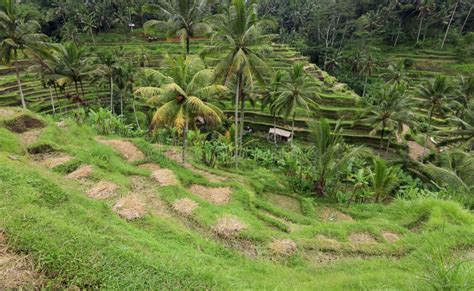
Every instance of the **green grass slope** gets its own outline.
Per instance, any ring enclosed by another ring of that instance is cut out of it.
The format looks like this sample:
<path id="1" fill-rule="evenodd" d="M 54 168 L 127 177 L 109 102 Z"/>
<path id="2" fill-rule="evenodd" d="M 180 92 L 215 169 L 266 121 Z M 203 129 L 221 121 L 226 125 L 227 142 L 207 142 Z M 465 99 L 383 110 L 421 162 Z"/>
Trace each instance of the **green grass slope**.
<path id="1" fill-rule="evenodd" d="M 37 271 L 47 276 L 43 286 L 122 289 L 286 289 L 296 290 L 401 289 L 424 288 L 418 276 L 424 271 L 419 258 L 429 254 L 433 241 L 451 255 L 472 251 L 474 243 L 474 217 L 456 203 L 431 199 L 408 201 L 397 200 L 388 205 L 365 204 L 348 207 L 297 196 L 287 190 L 285 176 L 260 167 L 251 172 L 227 171 L 206 168 L 194 162 L 185 165 L 175 162 L 170 154 L 174 149 L 148 143 L 140 139 L 128 141 L 128 146 L 142 154 L 131 162 L 121 149 L 103 143 L 119 140 L 113 137 L 97 137 L 92 129 L 69 121 L 58 123 L 15 108 L 0 108 L 0 230 L 8 239 L 9 249 L 32 256 Z M 142 198 L 144 211 L 137 219 L 126 220 L 116 213 L 117 205 L 124 198 L 134 196 Z M 195 185 L 208 188 L 231 189 L 228 203 L 215 203 L 192 190 Z M 171 171 L 178 183 L 166 186 L 150 178 L 150 163 L 161 170 Z M 217 227 L 224 216 L 236 219 L 244 228 L 230 236 L 223 236 Z M 95 199 L 88 192 L 103 180 L 118 185 L 113 195 Z M 171 206 L 178 200 L 185 198 L 194 201 L 197 207 L 188 215 L 179 215 Z M 67 178 L 84 166 L 89 166 L 92 171 L 79 180 Z M 290 240 L 297 247 L 278 253 L 280 240 Z M 44 161 L 65 156 L 69 158 L 53 165 Z M 144 182 L 146 187 L 136 188 L 136 180 Z"/>

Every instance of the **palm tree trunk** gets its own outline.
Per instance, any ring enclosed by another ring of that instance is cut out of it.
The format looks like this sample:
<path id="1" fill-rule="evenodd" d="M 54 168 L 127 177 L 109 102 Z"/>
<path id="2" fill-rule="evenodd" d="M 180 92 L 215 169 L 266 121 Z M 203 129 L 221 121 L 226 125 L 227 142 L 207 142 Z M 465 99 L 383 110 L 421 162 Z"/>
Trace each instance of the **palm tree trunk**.
<path id="1" fill-rule="evenodd" d="M 51 85 L 49 87 L 50 93 L 51 105 L 52 103 L 53 116 L 55 113 L 55 107 L 53 93 L 52 87 Z"/>
<path id="2" fill-rule="evenodd" d="M 120 95 L 120 112 L 122 116 L 123 114 L 123 91 Z"/>
<path id="3" fill-rule="evenodd" d="M 186 55 L 187 57 L 190 53 L 190 40 L 189 33 L 186 33 Z"/>
<path id="4" fill-rule="evenodd" d="M 243 149 L 244 130 L 245 122 L 245 96 L 244 96 L 241 91 L 241 102 L 240 121 L 240 148 Z"/>
<path id="5" fill-rule="evenodd" d="M 114 77 L 110 76 L 110 108 L 111 112 L 115 111 L 113 109 L 113 78 Z"/>
<path id="6" fill-rule="evenodd" d="M 461 35 L 464 30 L 466 23 L 467 25 L 467 21 L 468 21 L 471 14 L 472 10 L 474 6 L 474 4 L 472 5 L 471 5 L 470 9 L 461 28 L 460 33 L 461 33 Z"/>
<path id="7" fill-rule="evenodd" d="M 275 146 L 277 141 L 276 130 L 277 125 L 276 122 L 276 116 L 277 115 L 273 114 L 273 118 L 274 130 L 273 138 L 274 140 L 273 139 Z"/>
<path id="8" fill-rule="evenodd" d="M 396 47 L 398 43 L 399 38 L 401 30 L 402 23 L 402 19 L 400 18 L 398 29 L 396 38 L 394 43 L 394 47 Z"/>
<path id="9" fill-rule="evenodd" d="M 391 145 L 390 140 L 391 140 L 390 137 L 390 135 L 388 138 L 386 150 L 385 154 L 385 158 L 387 158 L 390 147 L 390 143 Z"/>
<path id="10" fill-rule="evenodd" d="M 448 24 L 444 37 L 441 46 L 441 48 L 444 48 L 445 42 L 447 38 L 450 28 L 456 12 L 459 2 L 459 1 L 460 0 L 456 1 L 456 4 L 454 8 L 453 12 L 449 21 Z"/>
<path id="11" fill-rule="evenodd" d="M 187 113 L 186 112 L 185 123 L 185 127 L 183 133 L 183 143 L 182 158 L 182 162 L 184 165 L 186 157 L 187 142 L 187 138 L 189 126 L 189 117 Z"/>
<path id="12" fill-rule="evenodd" d="M 22 106 L 25 110 L 27 108 L 22 86 L 19 69 L 18 64 L 18 62 L 17 49 L 14 49 L 14 60 L 15 70 L 17 81 L 17 83 L 20 95 Z"/>
<path id="13" fill-rule="evenodd" d="M 295 127 L 295 123 L 296 113 L 294 110 L 292 120 L 291 136 L 291 140 L 290 144 L 293 144 L 294 135 Z"/>
<path id="14" fill-rule="evenodd" d="M 57 89 L 57 87 L 55 83 L 54 84 L 54 90 L 57 102 L 58 102 L 58 106 L 60 114 L 61 116 L 62 114 L 62 108 L 61 103 Z"/>
<path id="15" fill-rule="evenodd" d="M 137 117 L 136 110 L 135 102 L 135 98 L 133 98 L 132 102 L 132 106 L 134 114 L 135 119 L 137 126 L 138 129 L 141 129 L 140 124 Z"/>
<path id="16" fill-rule="evenodd" d="M 234 156 L 236 160 L 236 166 L 237 164 L 237 160 L 239 153 L 239 144 L 238 139 L 239 141 L 239 135 L 238 130 L 239 132 L 239 110 L 240 90 L 241 83 L 242 73 L 238 71 L 237 76 L 236 97 L 235 101 L 234 120 L 234 127 L 235 125 L 234 132 L 234 141 L 235 151 Z"/>
<path id="17" fill-rule="evenodd" d="M 369 74 L 367 72 L 365 79 L 363 91 L 363 93 L 362 97 L 365 97 L 366 93 L 367 84 L 368 82 L 368 78 Z"/>
<path id="18" fill-rule="evenodd" d="M 418 43 L 420 38 L 422 28 L 424 19 L 424 16 L 421 16 L 420 21 L 419 27 L 418 30 L 417 38 L 416 43 Z"/>
<path id="19" fill-rule="evenodd" d="M 428 142 L 429 135 L 431 130 L 432 117 L 433 115 L 434 107 L 432 106 L 430 110 L 429 119 L 428 127 L 425 139 L 423 151 L 423 157 L 425 156 Z"/>
<path id="20" fill-rule="evenodd" d="M 382 152 L 383 146 L 383 140 L 385 132 L 385 122 L 383 122 L 382 125 L 381 135 L 380 138 L 379 151 L 378 155 L 380 158 L 380 153 Z"/>

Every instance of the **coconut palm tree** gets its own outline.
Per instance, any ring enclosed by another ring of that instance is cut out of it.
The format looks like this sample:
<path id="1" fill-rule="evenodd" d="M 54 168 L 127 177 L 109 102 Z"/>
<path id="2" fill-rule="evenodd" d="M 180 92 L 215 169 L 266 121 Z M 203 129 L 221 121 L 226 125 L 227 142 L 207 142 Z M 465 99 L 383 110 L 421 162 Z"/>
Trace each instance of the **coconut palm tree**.
<path id="1" fill-rule="evenodd" d="M 279 95 L 282 87 L 286 72 L 282 70 L 275 71 L 275 73 L 269 83 L 265 88 L 262 95 L 263 97 L 261 104 L 261 110 L 264 111 L 267 106 L 270 106 L 270 109 L 274 124 L 274 128 L 276 128 L 276 114 L 275 110 L 272 110 L 271 105 L 275 102 Z M 273 142 L 276 143 L 276 135 L 274 135 Z"/>
<path id="2" fill-rule="evenodd" d="M 18 60 L 18 52 L 23 51 L 27 48 L 31 48 L 40 46 L 44 46 L 47 41 L 47 36 L 43 34 L 37 33 L 40 29 L 40 26 L 38 22 L 31 20 L 21 14 L 18 9 L 16 1 L 12 0 L 3 0 L 0 4 L 0 61 L 6 64 L 10 64 L 13 58 L 18 88 L 20 95 L 22 105 L 26 110 L 26 103 L 23 91 Z"/>
<path id="3" fill-rule="evenodd" d="M 385 197 L 389 195 L 398 187 L 399 183 L 397 172 L 396 168 L 392 168 L 388 167 L 385 161 L 381 159 L 374 159 L 373 163 L 374 167 L 374 171 L 370 173 L 370 187 L 375 196 L 375 202 L 378 203 L 380 199 Z"/>
<path id="4" fill-rule="evenodd" d="M 296 108 L 303 108 L 308 112 L 311 106 L 316 106 L 314 99 L 318 97 L 317 93 L 320 89 L 316 82 L 310 78 L 304 69 L 304 63 L 296 63 L 288 73 L 283 82 L 281 92 L 272 105 L 272 110 L 278 114 L 283 114 L 286 119 L 292 116 L 292 138 L 294 138 L 294 134 L 296 114 Z"/>
<path id="5" fill-rule="evenodd" d="M 205 48 L 202 53 L 202 56 L 225 53 L 215 68 L 217 77 L 225 83 L 233 76 L 235 76 L 236 88 L 234 120 L 235 124 L 234 136 L 235 150 L 235 158 L 239 153 L 239 104 L 241 104 L 241 114 L 244 110 L 243 90 L 246 82 L 251 82 L 254 78 L 262 84 L 264 83 L 264 77 L 272 70 L 263 59 L 264 54 L 272 49 L 269 44 L 274 35 L 265 34 L 262 29 L 272 23 L 267 21 L 258 19 L 257 6 L 256 1 L 236 0 L 232 0 L 228 8 L 221 14 L 214 16 L 213 23 L 214 32 L 211 38 L 211 45 Z M 241 117 L 240 124 L 240 130 L 243 130 L 243 120 Z"/>
<path id="6" fill-rule="evenodd" d="M 432 119 L 434 114 L 440 112 L 444 112 L 450 109 L 449 106 L 451 102 L 450 102 L 449 98 L 453 92 L 453 88 L 446 77 L 441 75 L 437 75 L 434 80 L 430 80 L 419 86 L 418 90 L 418 94 L 422 99 L 421 105 L 425 108 L 429 108 L 428 127 L 425 140 L 424 147 L 424 152 L 425 152 L 432 125 Z"/>
<path id="7" fill-rule="evenodd" d="M 210 26 L 202 20 L 208 12 L 208 0 L 166 0 L 156 4 L 147 4 L 142 7 L 142 11 L 146 13 L 162 13 L 167 19 L 166 21 L 156 20 L 149 20 L 144 25 L 145 32 L 147 33 L 154 30 L 161 31 L 166 31 L 168 35 L 179 36 L 186 49 L 186 55 L 190 55 L 190 38 L 196 36 L 203 35 L 210 32 Z"/>
<path id="8" fill-rule="evenodd" d="M 420 19 L 419 27 L 418 29 L 417 38 L 416 42 L 418 43 L 420 38 L 421 32 L 423 26 L 423 22 L 426 17 L 427 16 L 433 12 L 435 8 L 435 4 L 433 0 L 421 0 L 418 5 L 418 15 Z"/>
<path id="9" fill-rule="evenodd" d="M 179 57 L 175 59 L 167 57 L 167 69 L 164 74 L 158 71 L 151 69 L 144 69 L 145 75 L 154 77 L 156 81 L 156 86 L 152 87 L 140 87 L 135 90 L 135 95 L 141 96 L 148 99 L 151 104 L 155 104 L 158 107 L 152 119 L 152 127 L 155 128 L 165 126 L 173 127 L 183 134 L 183 146 L 182 159 L 184 164 L 187 144 L 187 137 L 189 126 L 194 124 L 194 120 L 198 117 L 203 118 L 205 122 L 214 125 L 220 124 L 223 114 L 221 110 L 210 102 L 213 97 L 226 93 L 226 87 L 214 84 L 214 71 L 205 68 L 203 63 L 199 58 L 189 57 L 185 59 Z"/>
<path id="10" fill-rule="evenodd" d="M 470 104 L 474 103 L 474 77 L 468 77 L 460 76 L 459 81 L 459 86 L 458 91 L 455 98 L 455 104 L 457 108 L 456 111 L 456 116 L 463 118 L 464 113 L 468 110 Z"/>
<path id="11" fill-rule="evenodd" d="M 401 133 L 404 124 L 414 127 L 414 115 L 411 110 L 413 107 L 413 103 L 406 93 L 406 90 L 404 86 L 392 86 L 388 88 L 384 88 L 375 102 L 371 104 L 366 104 L 365 109 L 360 119 L 354 123 L 361 124 L 369 124 L 373 129 L 370 134 L 375 134 L 380 131 L 379 157 L 382 150 L 384 138 L 387 131 L 392 132 L 398 131 L 398 133 Z M 386 153 L 388 152 L 390 141 L 390 136 L 387 143 Z"/>
<path id="12" fill-rule="evenodd" d="M 338 182 L 337 175 L 346 163 L 352 158 L 365 154 L 366 150 L 361 147 L 349 148 L 344 144 L 342 136 L 342 128 L 337 124 L 334 130 L 332 130 L 327 120 L 323 118 L 322 120 L 309 123 L 310 133 L 312 143 L 313 161 L 312 161 L 314 172 L 315 182 L 314 186 L 316 195 L 322 197 L 326 195 L 328 185 L 331 184 L 331 186 Z"/>
<path id="13" fill-rule="evenodd" d="M 79 47 L 74 43 L 68 42 L 64 44 L 56 46 L 53 52 L 54 57 L 58 66 L 57 71 L 60 76 L 60 78 L 56 81 L 59 86 L 63 86 L 67 84 L 74 83 L 76 94 L 84 96 L 85 95 L 83 82 L 92 75 L 93 69 L 89 58 L 84 47 Z M 81 94 L 79 91 L 79 85 L 81 89 Z"/>

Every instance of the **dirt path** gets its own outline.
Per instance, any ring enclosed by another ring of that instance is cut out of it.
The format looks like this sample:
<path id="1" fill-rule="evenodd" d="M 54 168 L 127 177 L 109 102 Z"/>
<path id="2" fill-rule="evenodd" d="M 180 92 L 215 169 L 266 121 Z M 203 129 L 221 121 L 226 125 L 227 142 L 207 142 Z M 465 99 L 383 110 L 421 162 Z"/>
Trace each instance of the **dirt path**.
<path id="1" fill-rule="evenodd" d="M 409 141 L 407 142 L 408 148 L 409 156 L 412 160 L 417 161 L 421 160 L 426 153 L 428 153 L 428 151 L 427 149 L 425 153 L 424 147 L 413 141 Z"/>
<path id="2" fill-rule="evenodd" d="M 7 239 L 4 233 L 0 231 L 0 289 L 40 289 L 44 279 L 42 275 L 34 270 L 34 266 L 30 257 L 28 256 L 17 254 L 13 252 L 8 248 Z"/>
<path id="3" fill-rule="evenodd" d="M 145 158 L 144 154 L 132 143 L 128 141 L 120 140 L 108 140 L 101 138 L 97 138 L 98 142 L 111 147 L 115 149 L 118 152 L 126 159 L 130 162 L 141 161 L 139 160 L 144 160 Z"/>

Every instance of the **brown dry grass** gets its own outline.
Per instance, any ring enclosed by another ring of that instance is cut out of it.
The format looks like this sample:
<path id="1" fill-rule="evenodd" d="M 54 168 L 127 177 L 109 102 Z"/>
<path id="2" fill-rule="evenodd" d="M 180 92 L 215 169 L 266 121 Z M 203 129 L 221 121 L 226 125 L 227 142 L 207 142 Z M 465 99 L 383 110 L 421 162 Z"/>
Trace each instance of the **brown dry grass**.
<path id="1" fill-rule="evenodd" d="M 114 140 L 96 139 L 102 144 L 110 146 L 120 153 L 126 159 L 131 162 L 140 161 L 140 160 L 144 160 L 145 158 L 144 154 L 132 143 L 128 141 L 120 140 Z"/>
<path id="2" fill-rule="evenodd" d="M 140 196 L 144 202 L 147 209 L 151 214 L 164 218 L 168 218 L 172 216 L 171 212 L 168 205 L 157 196 L 156 189 L 156 185 L 149 178 L 137 176 L 132 177 L 131 182 L 133 192 Z"/>
<path id="3" fill-rule="evenodd" d="M 231 200 L 231 196 L 232 190 L 230 187 L 223 187 L 213 188 L 207 187 L 200 185 L 192 185 L 189 190 L 189 191 L 207 201 L 214 204 L 218 205 L 222 205 L 226 204 Z"/>
<path id="4" fill-rule="evenodd" d="M 93 170 L 92 166 L 88 165 L 83 165 L 71 173 L 66 176 L 67 178 L 77 180 L 84 179 L 88 177 L 92 174 Z"/>
<path id="5" fill-rule="evenodd" d="M 300 201 L 297 199 L 288 196 L 277 194 L 267 194 L 267 200 L 271 203 L 281 208 L 297 213 L 301 213 L 301 208 Z"/>
<path id="6" fill-rule="evenodd" d="M 269 247 L 272 252 L 276 255 L 283 256 L 291 256 L 296 253 L 297 249 L 297 245 L 296 244 L 293 240 L 289 239 L 275 239 L 270 243 Z"/>
<path id="7" fill-rule="evenodd" d="M 417 161 L 423 158 L 424 154 L 428 154 L 428 150 L 427 149 L 425 153 L 424 151 L 424 147 L 413 141 L 408 141 L 407 144 L 408 146 L 409 156 L 412 160 Z"/>
<path id="8" fill-rule="evenodd" d="M 42 275 L 35 271 L 33 263 L 30 257 L 28 256 L 17 254 L 9 250 L 6 237 L 4 233 L 0 231 L 0 290 L 9 289 L 36 289 L 41 287 L 44 279 Z"/>
<path id="9" fill-rule="evenodd" d="M 320 244 L 320 248 L 325 249 L 332 249 L 337 250 L 341 249 L 341 243 L 335 239 L 329 238 L 324 235 L 318 234 L 315 238 L 318 242 Z"/>
<path id="10" fill-rule="evenodd" d="M 36 142 L 43 131 L 44 130 L 40 128 L 38 129 L 34 129 L 18 134 L 18 137 L 20 141 L 23 145 L 27 146 Z"/>
<path id="11" fill-rule="evenodd" d="M 246 229 L 246 225 L 238 219 L 234 217 L 229 216 L 225 216 L 220 219 L 219 219 L 217 223 L 213 228 L 213 229 L 217 235 L 227 238 L 232 238 L 237 237 L 242 230 Z"/>
<path id="12" fill-rule="evenodd" d="M 154 163 L 146 163 L 139 165 L 139 168 L 145 169 L 150 171 L 154 171 L 162 169 L 161 168 L 158 164 Z"/>
<path id="13" fill-rule="evenodd" d="M 107 199 L 115 195 L 115 191 L 119 188 L 116 184 L 106 181 L 101 181 L 98 183 L 91 189 L 87 192 L 87 195 L 92 198 L 101 200 L 102 199 Z"/>
<path id="14" fill-rule="evenodd" d="M 357 232 L 359 233 L 353 233 L 349 235 L 348 240 L 353 243 L 374 244 L 378 242 L 376 240 L 371 234 L 362 232 Z"/>
<path id="15" fill-rule="evenodd" d="M 321 209 L 320 208 L 319 216 L 323 221 L 330 222 L 338 222 L 349 221 L 353 221 L 353 220 L 349 215 L 345 214 L 338 210 L 326 207 L 325 207 Z"/>
<path id="16" fill-rule="evenodd" d="M 400 239 L 398 235 L 394 233 L 386 231 L 384 231 L 383 233 L 382 231 L 382 236 L 386 241 L 390 243 L 394 243 L 398 241 Z"/>
<path id="17" fill-rule="evenodd" d="M 131 194 L 122 198 L 114 205 L 113 210 L 121 217 L 125 219 L 130 221 L 135 219 L 142 218 L 146 213 L 145 205 L 141 198 L 135 194 Z"/>
<path id="18" fill-rule="evenodd" d="M 33 159 L 41 165 L 50 169 L 60 166 L 74 159 L 70 156 L 63 153 L 55 152 L 52 153 L 44 153 L 38 154 L 33 156 Z"/>
<path id="19" fill-rule="evenodd" d="M 190 216 L 193 212 L 198 206 L 198 204 L 194 201 L 187 198 L 186 198 L 175 201 L 172 206 L 172 207 L 175 211 L 181 215 L 186 216 Z"/>
<path id="20" fill-rule="evenodd" d="M 153 171 L 151 177 L 161 185 L 159 186 L 175 186 L 179 184 L 178 181 L 177 177 L 175 176 L 174 172 L 168 169 L 161 169 Z"/>

